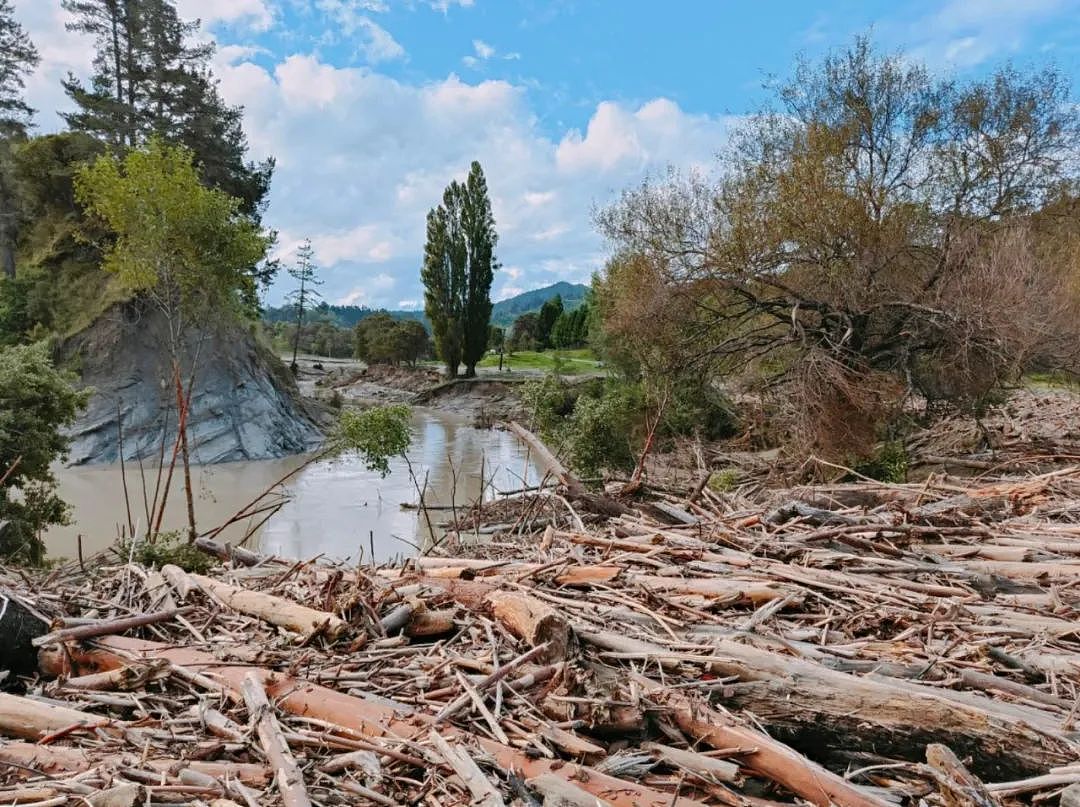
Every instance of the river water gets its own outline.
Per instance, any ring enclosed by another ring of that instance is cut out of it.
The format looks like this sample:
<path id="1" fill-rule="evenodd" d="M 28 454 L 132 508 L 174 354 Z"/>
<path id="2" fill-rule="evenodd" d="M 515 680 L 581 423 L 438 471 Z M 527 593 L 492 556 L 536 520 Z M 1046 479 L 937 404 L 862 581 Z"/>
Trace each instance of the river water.
<path id="1" fill-rule="evenodd" d="M 408 455 L 416 481 L 403 458 L 392 460 L 390 475 L 383 480 L 354 455 L 320 461 L 301 470 L 281 488 L 287 501 L 248 542 L 249 546 L 293 558 L 309 558 L 319 555 L 342 561 L 370 560 L 372 549 L 378 562 L 413 554 L 432 539 L 425 517 L 417 510 L 400 506 L 419 502 L 416 484 L 427 485 L 426 503 L 436 509 L 473 503 L 484 489 L 485 499 L 537 482 L 538 474 L 524 447 L 510 432 L 475 429 L 454 414 L 417 409 L 413 416 L 413 443 Z M 44 539 L 50 556 L 75 557 L 81 537 L 83 554 L 87 556 L 114 543 L 128 519 L 119 466 L 58 469 L 61 497 L 73 506 L 73 524 L 50 530 Z M 291 457 L 278 460 L 231 463 L 193 468 L 197 524 L 200 532 L 220 525 L 275 482 L 304 463 L 307 457 Z M 139 535 L 146 531 L 147 511 L 139 467 L 128 463 L 126 471 L 132 520 Z M 175 476 L 162 529 L 186 529 L 187 519 L 180 472 Z M 262 516 L 231 527 L 223 536 L 237 542 Z M 152 501 L 157 471 L 146 468 L 146 499 Z M 433 524 L 450 519 L 448 509 L 429 511 Z M 481 467 L 488 484 L 481 484 Z"/>

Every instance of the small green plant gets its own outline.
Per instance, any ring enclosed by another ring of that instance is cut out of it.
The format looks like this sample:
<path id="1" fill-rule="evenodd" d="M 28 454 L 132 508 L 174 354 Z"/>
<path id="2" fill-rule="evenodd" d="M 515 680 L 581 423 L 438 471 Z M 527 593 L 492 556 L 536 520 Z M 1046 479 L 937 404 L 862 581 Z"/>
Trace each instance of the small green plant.
<path id="1" fill-rule="evenodd" d="M 385 478 L 390 472 L 389 462 L 392 457 L 404 455 L 411 443 L 410 419 L 412 410 L 406 405 L 392 405 L 375 407 L 363 410 L 343 410 L 340 416 L 334 440 L 336 448 L 342 452 L 356 451 L 370 470 L 379 472 Z"/>
<path id="2" fill-rule="evenodd" d="M 717 493 L 730 493 L 739 485 L 739 474 L 737 470 L 729 468 L 711 474 L 707 483 L 709 489 Z"/>
<path id="3" fill-rule="evenodd" d="M 854 470 L 863 476 L 887 483 L 902 483 L 907 481 L 908 459 L 906 449 L 903 442 L 899 440 L 890 440 L 881 444 L 870 459 L 860 464 L 855 466 Z"/>
<path id="4" fill-rule="evenodd" d="M 166 565 L 175 565 L 187 572 L 205 574 L 215 566 L 216 560 L 187 541 L 186 534 L 176 531 L 160 533 L 152 542 L 142 538 L 133 544 L 127 540 L 119 542 L 112 550 L 125 562 L 132 560 L 150 568 L 160 568 Z"/>

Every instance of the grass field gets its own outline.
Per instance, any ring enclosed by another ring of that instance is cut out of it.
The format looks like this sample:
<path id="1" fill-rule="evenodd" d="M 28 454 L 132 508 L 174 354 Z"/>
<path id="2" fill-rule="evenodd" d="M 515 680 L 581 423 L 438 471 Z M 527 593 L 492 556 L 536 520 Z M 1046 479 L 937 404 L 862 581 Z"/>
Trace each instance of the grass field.
<path id="1" fill-rule="evenodd" d="M 589 349 L 573 349 L 575 350 L 523 351 L 504 355 L 503 367 L 515 371 L 522 371 L 526 370 L 547 372 L 556 370 L 567 375 L 596 371 L 602 368 L 602 363 L 597 360 Z M 499 364 L 499 357 L 495 355 L 488 355 L 477 366 L 484 368 L 497 368 Z"/>

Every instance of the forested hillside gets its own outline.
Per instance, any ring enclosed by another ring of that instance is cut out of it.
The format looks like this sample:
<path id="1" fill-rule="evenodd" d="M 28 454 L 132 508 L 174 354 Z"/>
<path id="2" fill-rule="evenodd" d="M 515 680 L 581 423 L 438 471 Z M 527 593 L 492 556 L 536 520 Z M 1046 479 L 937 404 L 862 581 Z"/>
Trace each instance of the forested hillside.
<path id="1" fill-rule="evenodd" d="M 510 325 L 523 314 L 539 312 L 544 303 L 556 296 L 561 296 L 565 310 L 573 310 L 584 302 L 589 289 L 587 285 L 559 282 L 549 286 L 526 292 L 504 300 L 493 302 L 491 324 L 504 327 Z M 307 317 L 309 321 L 325 321 L 346 328 L 353 328 L 358 322 L 382 310 L 362 306 L 348 305 L 336 305 L 324 303 L 315 307 Z M 296 318 L 296 305 L 284 305 L 275 307 L 267 307 L 262 314 L 267 323 L 294 322 Z M 387 310 L 394 319 L 407 320 L 417 320 L 429 325 L 422 310 Z"/>

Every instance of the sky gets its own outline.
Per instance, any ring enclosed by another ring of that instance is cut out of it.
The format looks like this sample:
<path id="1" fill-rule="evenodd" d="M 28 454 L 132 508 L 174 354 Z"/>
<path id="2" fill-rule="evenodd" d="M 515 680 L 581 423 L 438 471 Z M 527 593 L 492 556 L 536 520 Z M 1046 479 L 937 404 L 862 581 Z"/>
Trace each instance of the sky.
<path id="1" fill-rule="evenodd" d="M 303 238 L 312 239 L 327 302 L 394 308 L 422 308 L 420 276 L 426 214 L 452 179 L 463 179 L 472 160 L 480 160 L 487 176 L 500 240 L 493 296 L 498 300 L 561 280 L 586 283 L 610 251 L 592 223 L 595 211 L 617 199 L 620 191 L 668 170 L 710 170 L 734 125 L 769 102 L 769 77 L 787 75 L 799 53 L 814 58 L 868 31 L 882 48 L 902 50 L 937 70 L 977 76 L 1010 59 L 1019 66 L 1057 64 L 1080 90 L 1080 0 L 768 0 L 760 3 L 731 0 L 317 0 L 176 0 L 182 16 L 201 19 L 205 36 L 216 41 L 215 72 L 226 100 L 243 108 L 253 158 L 276 157 L 277 167 L 264 222 L 279 233 L 275 255 L 289 264 Z M 56 111 L 70 108 L 59 82 L 69 72 L 85 76 L 94 53 L 90 39 L 65 30 L 60 0 L 14 0 L 16 14 L 40 49 L 43 63 L 27 85 L 40 132 L 63 128 Z M 267 295 L 267 304 L 279 304 L 290 286 L 284 273 Z"/>

